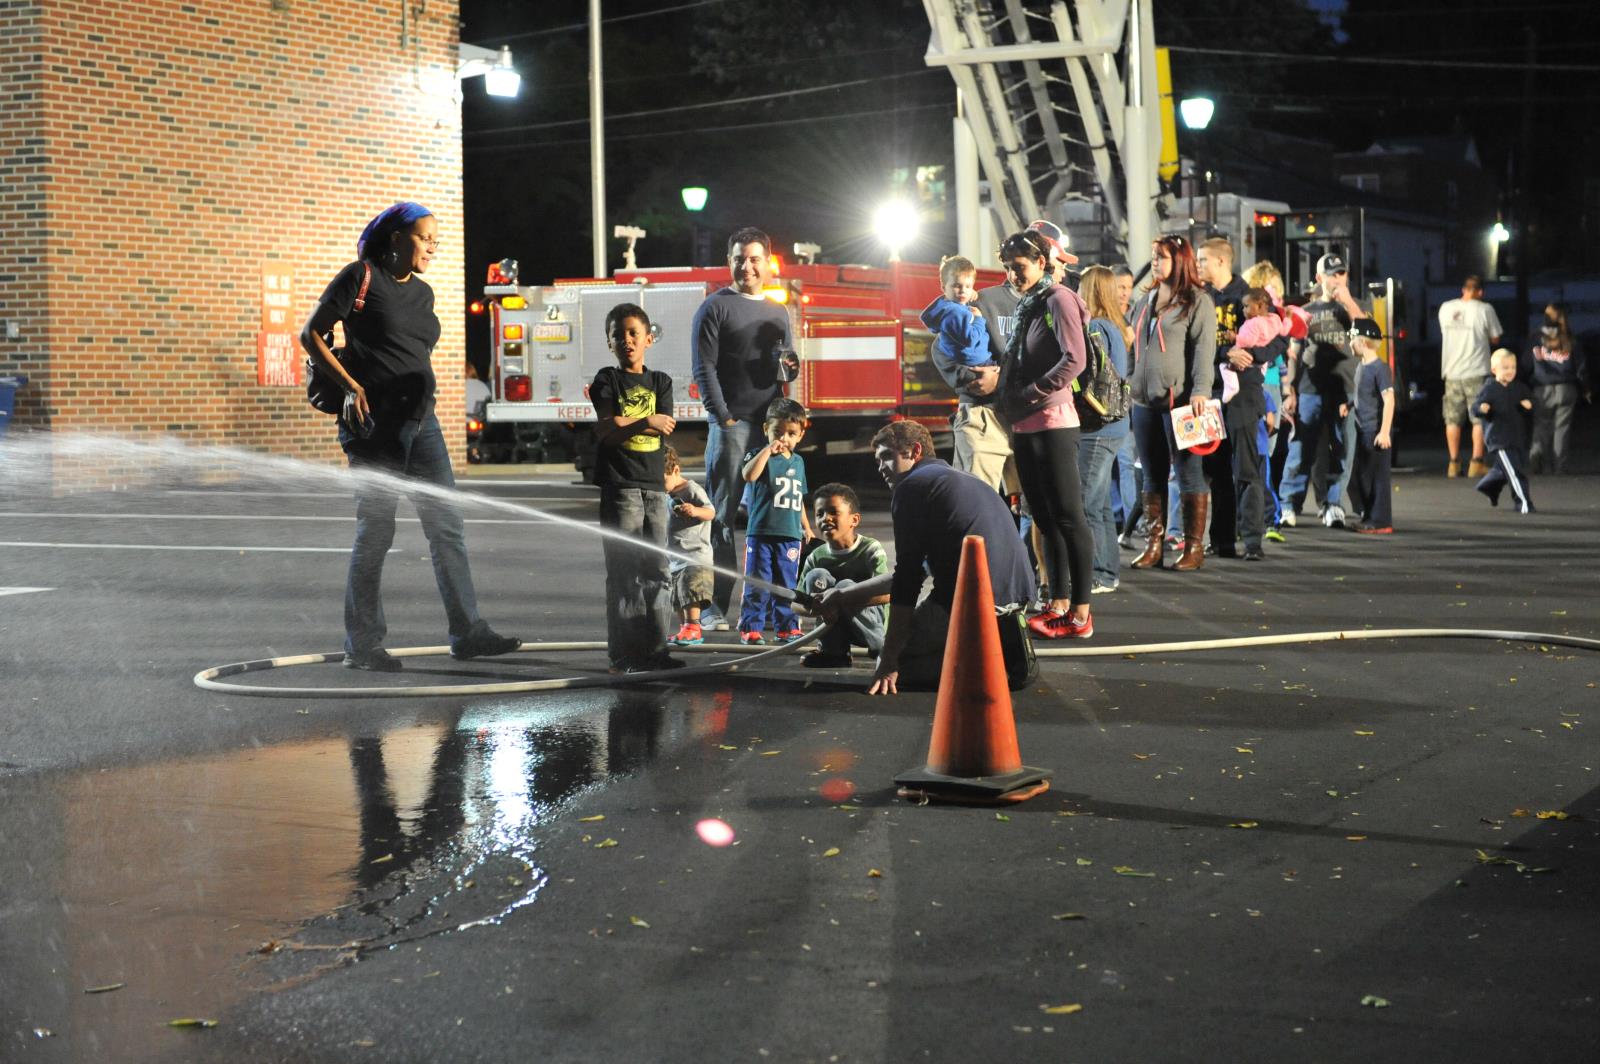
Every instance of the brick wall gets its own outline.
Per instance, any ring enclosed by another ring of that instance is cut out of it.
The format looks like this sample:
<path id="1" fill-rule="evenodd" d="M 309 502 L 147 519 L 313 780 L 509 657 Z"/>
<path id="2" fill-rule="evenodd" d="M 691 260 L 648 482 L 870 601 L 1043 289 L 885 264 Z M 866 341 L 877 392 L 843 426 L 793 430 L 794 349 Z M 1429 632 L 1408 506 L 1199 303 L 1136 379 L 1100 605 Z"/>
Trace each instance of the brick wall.
<path id="1" fill-rule="evenodd" d="M 0 135 L 0 316 L 20 323 L 20 339 L 0 339 L 0 371 L 27 374 L 13 429 L 164 435 L 323 460 L 337 459 L 332 419 L 309 410 L 301 387 L 259 387 L 255 370 L 263 263 L 292 269 L 296 332 L 329 278 L 354 257 L 354 241 L 369 216 L 398 198 L 421 201 L 437 214 L 443 243 L 428 274 L 444 332 L 436 352 L 441 422 L 460 463 L 463 353 L 460 120 L 453 75 L 458 11 L 455 0 L 412 0 L 405 48 L 400 4 L 357 0 L 0 0 L 0 83 L 8 100 Z"/>

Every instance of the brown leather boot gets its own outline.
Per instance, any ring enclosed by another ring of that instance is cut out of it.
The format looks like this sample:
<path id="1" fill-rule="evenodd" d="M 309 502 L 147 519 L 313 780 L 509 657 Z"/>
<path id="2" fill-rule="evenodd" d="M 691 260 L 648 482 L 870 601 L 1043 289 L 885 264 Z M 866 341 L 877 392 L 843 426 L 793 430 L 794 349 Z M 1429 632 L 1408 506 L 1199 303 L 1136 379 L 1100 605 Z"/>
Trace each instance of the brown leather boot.
<path id="1" fill-rule="evenodd" d="M 1131 564 L 1131 568 L 1142 569 L 1162 567 L 1164 563 L 1166 520 L 1166 492 L 1144 492 L 1143 503 L 1147 529 L 1147 539 L 1145 549 Z"/>
<path id="2" fill-rule="evenodd" d="M 1204 535 L 1206 529 L 1210 498 L 1209 494 L 1183 493 L 1180 497 L 1184 537 L 1184 548 L 1180 558 L 1173 567 L 1177 571 L 1199 570 L 1204 564 Z"/>

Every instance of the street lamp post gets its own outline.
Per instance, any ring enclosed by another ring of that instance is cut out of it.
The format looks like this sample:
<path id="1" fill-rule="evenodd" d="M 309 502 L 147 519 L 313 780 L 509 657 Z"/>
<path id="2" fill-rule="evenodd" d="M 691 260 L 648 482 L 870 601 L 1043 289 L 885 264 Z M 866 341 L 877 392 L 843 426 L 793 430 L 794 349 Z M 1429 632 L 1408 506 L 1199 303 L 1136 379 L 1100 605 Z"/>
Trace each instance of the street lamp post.
<path id="1" fill-rule="evenodd" d="M 691 244 L 690 265 L 697 268 L 700 264 L 701 255 L 701 228 L 699 222 L 700 214 L 704 209 L 708 200 L 708 189 L 700 186 L 687 186 L 680 190 L 681 199 L 686 210 L 691 214 Z"/>
<path id="2" fill-rule="evenodd" d="M 1215 109 L 1214 101 L 1205 96 L 1185 98 L 1179 102 L 1179 112 L 1185 127 L 1194 133 L 1195 156 L 1191 178 L 1190 197 L 1190 220 L 1193 225 L 1194 184 L 1200 172 L 1199 152 L 1201 136 L 1213 117 Z M 1206 192 L 1208 210 L 1206 223 L 1208 232 L 1214 228 L 1215 221 L 1214 212 L 1210 205 L 1210 180 L 1207 174 Z"/>
<path id="3" fill-rule="evenodd" d="M 605 167 L 600 0 L 589 0 L 589 81 L 590 95 L 593 275 L 598 278 L 606 277 L 607 247 L 606 240 Z"/>

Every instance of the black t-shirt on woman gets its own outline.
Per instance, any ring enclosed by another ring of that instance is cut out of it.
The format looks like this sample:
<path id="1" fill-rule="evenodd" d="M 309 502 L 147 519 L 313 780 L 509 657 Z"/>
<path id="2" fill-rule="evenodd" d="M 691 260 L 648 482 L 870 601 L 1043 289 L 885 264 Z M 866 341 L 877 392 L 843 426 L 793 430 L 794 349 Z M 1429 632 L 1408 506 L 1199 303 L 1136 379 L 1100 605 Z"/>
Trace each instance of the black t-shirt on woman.
<path id="1" fill-rule="evenodd" d="M 341 270 L 323 292 L 311 321 L 313 331 L 326 334 L 336 321 L 343 321 L 346 340 L 345 367 L 366 391 L 376 421 L 385 426 L 422 417 L 432 412 L 436 382 L 430 357 L 442 331 L 434 310 L 434 293 L 417 273 L 401 284 L 379 264 L 371 263 L 371 279 L 362 311 L 353 309 L 364 275 L 363 263 L 355 261 Z"/>

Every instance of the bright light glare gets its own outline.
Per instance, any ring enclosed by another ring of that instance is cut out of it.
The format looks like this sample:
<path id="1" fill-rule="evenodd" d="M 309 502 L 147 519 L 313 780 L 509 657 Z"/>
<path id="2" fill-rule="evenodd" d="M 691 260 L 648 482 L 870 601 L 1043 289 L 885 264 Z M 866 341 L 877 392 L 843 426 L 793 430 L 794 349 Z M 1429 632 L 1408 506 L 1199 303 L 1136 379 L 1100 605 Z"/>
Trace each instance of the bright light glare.
<path id="1" fill-rule="evenodd" d="M 496 67 L 485 73 L 485 86 L 488 96 L 511 98 L 519 95 L 521 76 L 514 68 Z"/>
<path id="2" fill-rule="evenodd" d="M 715 847 L 726 847 L 734 841 L 735 835 L 734 829 L 726 823 L 719 819 L 712 818 L 699 821 L 696 826 L 696 831 L 701 840 L 708 845 Z"/>
<path id="3" fill-rule="evenodd" d="M 1503 223 L 1497 221 L 1491 228 L 1490 237 L 1494 243 L 1503 243 L 1509 240 L 1510 233 Z"/>
<path id="4" fill-rule="evenodd" d="M 685 187 L 681 189 L 681 197 L 685 208 L 693 213 L 703 210 L 708 200 L 708 190 L 703 187 Z"/>
<path id="5" fill-rule="evenodd" d="M 1187 128 L 1198 131 L 1203 130 L 1208 126 L 1214 114 L 1215 104 L 1211 99 L 1203 97 L 1184 98 L 1178 105 L 1182 119 Z"/>
<path id="6" fill-rule="evenodd" d="M 919 214 L 914 205 L 902 200 L 897 200 L 884 204 L 877 212 L 874 219 L 874 229 L 880 240 L 889 247 L 893 255 L 916 238 L 920 222 Z"/>

